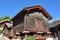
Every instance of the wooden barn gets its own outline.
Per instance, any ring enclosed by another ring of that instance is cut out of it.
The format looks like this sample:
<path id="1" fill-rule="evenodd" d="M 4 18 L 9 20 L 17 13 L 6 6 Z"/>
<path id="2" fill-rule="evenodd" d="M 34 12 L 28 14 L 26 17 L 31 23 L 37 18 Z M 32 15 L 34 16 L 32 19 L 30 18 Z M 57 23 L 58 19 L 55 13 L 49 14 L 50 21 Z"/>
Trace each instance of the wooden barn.
<path id="1" fill-rule="evenodd" d="M 13 22 L 14 29 L 19 31 L 20 32 L 27 30 L 30 32 L 44 32 L 42 33 L 46 32 L 50 32 L 49 29 L 49 25 L 48 21 L 53 18 L 51 16 L 42 6 L 38 5 L 36 6 L 27 7 L 20 11 L 17 15 L 12 18 Z"/>
<path id="2" fill-rule="evenodd" d="M 55 39 L 57 36 L 59 39 L 60 40 L 60 19 L 58 20 L 53 21 L 55 22 L 50 23 L 50 30 L 54 35 Z"/>

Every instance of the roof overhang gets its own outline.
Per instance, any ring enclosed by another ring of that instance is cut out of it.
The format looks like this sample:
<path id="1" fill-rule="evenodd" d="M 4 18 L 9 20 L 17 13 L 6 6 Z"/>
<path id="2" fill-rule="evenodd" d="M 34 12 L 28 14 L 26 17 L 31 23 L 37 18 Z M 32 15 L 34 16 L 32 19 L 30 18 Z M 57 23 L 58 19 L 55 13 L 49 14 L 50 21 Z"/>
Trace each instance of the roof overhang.
<path id="1" fill-rule="evenodd" d="M 43 13 L 49 20 L 53 18 L 51 16 L 42 6 L 38 5 L 39 6 L 33 6 L 24 8 L 21 12 L 20 12 L 13 18 L 11 19 L 14 20 L 16 19 L 22 15 L 27 14 L 25 13 L 31 10 L 36 9 L 37 9 L 43 12 Z"/>

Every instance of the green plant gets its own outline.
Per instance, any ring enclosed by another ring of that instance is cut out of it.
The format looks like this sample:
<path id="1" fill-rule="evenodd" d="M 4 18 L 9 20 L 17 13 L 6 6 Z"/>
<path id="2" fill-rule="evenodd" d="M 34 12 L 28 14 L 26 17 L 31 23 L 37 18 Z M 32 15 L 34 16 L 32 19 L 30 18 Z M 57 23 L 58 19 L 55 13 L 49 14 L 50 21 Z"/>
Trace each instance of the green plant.
<path id="1" fill-rule="evenodd" d="M 0 17 L 0 21 L 2 21 L 6 19 L 10 19 L 9 20 L 11 19 L 10 16 L 6 15 L 7 16 L 2 17 L 4 16 Z"/>

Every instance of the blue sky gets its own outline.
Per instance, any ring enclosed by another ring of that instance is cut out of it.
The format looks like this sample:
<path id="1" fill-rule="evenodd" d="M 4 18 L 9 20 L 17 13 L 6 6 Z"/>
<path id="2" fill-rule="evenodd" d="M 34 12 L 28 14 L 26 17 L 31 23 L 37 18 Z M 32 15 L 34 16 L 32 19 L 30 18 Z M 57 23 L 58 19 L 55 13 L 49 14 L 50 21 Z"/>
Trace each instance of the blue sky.
<path id="1" fill-rule="evenodd" d="M 30 6 L 40 5 L 44 7 L 46 10 L 53 18 L 54 19 L 60 18 L 60 0 L 0 0 L 0 17 L 8 15 L 12 18 L 20 11 L 24 8 Z"/>

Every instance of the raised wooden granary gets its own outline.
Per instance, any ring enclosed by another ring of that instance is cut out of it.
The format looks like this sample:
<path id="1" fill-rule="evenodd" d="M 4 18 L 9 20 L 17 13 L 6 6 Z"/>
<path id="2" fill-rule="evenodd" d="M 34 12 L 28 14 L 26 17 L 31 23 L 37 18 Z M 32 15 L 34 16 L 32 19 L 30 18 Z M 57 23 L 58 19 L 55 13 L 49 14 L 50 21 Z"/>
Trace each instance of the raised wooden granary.
<path id="1" fill-rule="evenodd" d="M 22 10 L 12 19 L 13 21 L 13 23 L 14 29 L 19 31 L 20 32 L 25 31 L 23 30 L 27 30 L 31 32 L 50 32 L 49 29 L 49 25 L 48 21 L 53 18 L 51 16 L 42 6 L 38 5 L 36 6 L 27 7 Z"/>

